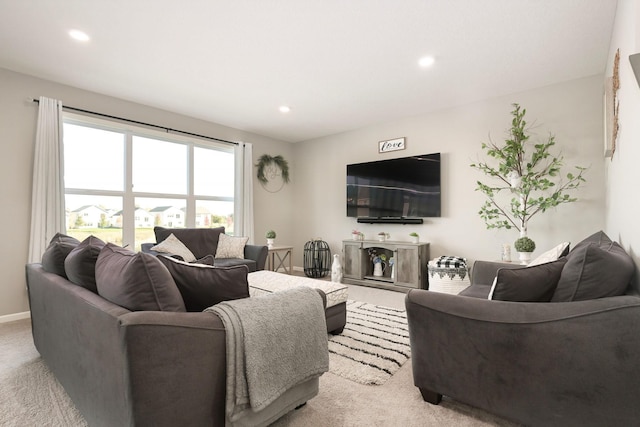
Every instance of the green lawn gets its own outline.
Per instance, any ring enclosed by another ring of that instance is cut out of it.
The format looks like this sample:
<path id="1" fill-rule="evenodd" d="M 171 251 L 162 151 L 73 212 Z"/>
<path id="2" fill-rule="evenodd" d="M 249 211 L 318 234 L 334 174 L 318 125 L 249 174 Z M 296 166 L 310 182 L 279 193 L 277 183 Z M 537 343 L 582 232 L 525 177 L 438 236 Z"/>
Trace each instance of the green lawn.
<path id="1" fill-rule="evenodd" d="M 66 234 L 82 241 L 92 235 L 100 239 L 105 242 L 112 243 L 122 246 L 122 229 L 118 228 L 82 228 L 80 229 L 68 229 Z M 142 243 L 155 243 L 155 235 L 152 227 L 149 228 L 137 228 L 135 231 L 135 246 L 134 251 L 139 251 Z M 233 235 L 233 228 L 225 230 L 228 235 Z M 221 226 L 218 224 L 214 224 L 213 227 Z"/>
<path id="2" fill-rule="evenodd" d="M 67 234 L 81 241 L 92 235 L 104 241 L 104 242 L 113 243 L 122 246 L 122 229 L 118 228 L 84 228 L 80 229 L 71 229 L 67 230 Z M 136 244 L 134 250 L 139 252 L 141 243 L 155 242 L 155 236 L 152 228 L 138 228 L 135 232 L 135 240 Z"/>

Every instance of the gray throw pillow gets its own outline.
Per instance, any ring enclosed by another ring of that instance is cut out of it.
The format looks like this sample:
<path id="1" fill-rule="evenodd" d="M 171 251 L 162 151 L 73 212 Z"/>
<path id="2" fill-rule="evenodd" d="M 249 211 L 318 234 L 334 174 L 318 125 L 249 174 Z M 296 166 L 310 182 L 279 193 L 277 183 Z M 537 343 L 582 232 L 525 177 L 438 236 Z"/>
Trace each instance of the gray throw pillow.
<path id="1" fill-rule="evenodd" d="M 96 262 L 96 282 L 98 294 L 104 298 L 116 304 L 133 311 L 167 311 L 182 312 L 186 311 L 181 295 L 170 273 L 155 256 L 141 252 L 136 253 L 108 242 L 101 251 Z"/>
<path id="2" fill-rule="evenodd" d="M 70 236 L 65 235 L 61 233 L 57 233 L 51 240 L 42 257 L 42 266 L 47 272 L 54 273 L 67 279 L 67 276 L 65 270 L 65 260 L 67 255 L 81 242 Z"/>
<path id="3" fill-rule="evenodd" d="M 586 244 L 581 244 L 572 250 L 567 257 L 567 263 L 563 271 L 557 287 L 551 301 L 557 302 L 580 301 L 620 295 L 624 294 L 628 287 L 634 271 L 634 264 L 631 258 L 618 243 L 602 241 L 598 243 L 592 241 Z"/>
<path id="4" fill-rule="evenodd" d="M 159 255 L 158 258 L 170 272 L 183 298 L 187 311 L 193 312 L 201 311 L 222 301 L 240 299 L 249 297 L 248 274 L 248 268 L 244 265 L 229 267 L 216 267 L 202 264 L 188 263 L 167 256 Z"/>
<path id="5" fill-rule="evenodd" d="M 66 273 L 70 281 L 78 285 L 97 293 L 97 289 L 95 277 L 95 264 L 100 253 L 105 244 L 102 240 L 94 236 L 89 236 L 82 242 L 75 247 L 67 256 L 64 264 Z"/>
<path id="6" fill-rule="evenodd" d="M 566 262 L 564 257 L 559 260 L 537 265 L 536 266 L 513 269 L 502 268 L 498 270 L 489 298 L 495 300 L 521 302 L 549 302 L 553 295 Z"/>
<path id="7" fill-rule="evenodd" d="M 154 229 L 156 239 L 156 243 L 161 243 L 172 234 L 184 244 L 192 253 L 198 259 L 210 254 L 215 256 L 218 244 L 220 234 L 225 232 L 225 227 L 209 228 L 167 228 L 156 226 Z"/>

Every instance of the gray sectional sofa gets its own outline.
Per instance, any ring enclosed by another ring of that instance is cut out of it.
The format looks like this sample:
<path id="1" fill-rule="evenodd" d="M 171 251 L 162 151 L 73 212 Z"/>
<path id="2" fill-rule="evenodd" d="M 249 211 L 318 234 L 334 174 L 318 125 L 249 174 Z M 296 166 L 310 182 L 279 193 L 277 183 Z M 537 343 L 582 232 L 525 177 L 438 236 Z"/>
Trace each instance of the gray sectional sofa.
<path id="1" fill-rule="evenodd" d="M 564 259 L 532 267 L 477 261 L 474 265 L 471 286 L 457 296 L 413 289 L 405 296 L 412 353 L 414 383 L 428 403 L 438 404 L 444 395 L 526 425 L 537 426 L 608 426 L 637 425 L 640 421 L 640 366 L 635 359 L 640 352 L 640 298 L 631 281 L 635 269 L 633 261 L 618 244 L 599 231 L 577 244 Z M 492 286 L 495 293 L 503 296 L 502 300 L 487 300 Z M 536 292 L 540 300 L 531 303 Z"/>
<path id="2" fill-rule="evenodd" d="M 65 235 L 56 235 L 42 258 L 42 263 L 27 264 L 26 273 L 34 343 L 41 356 L 90 426 L 225 426 L 225 409 L 227 370 L 226 357 L 226 329 L 220 317 L 209 311 L 189 311 L 192 303 L 183 292 L 193 292 L 188 289 L 179 289 L 159 257 L 141 252 L 135 253 L 92 237 L 80 242 Z M 243 264 L 231 267 L 202 266 L 198 274 L 215 274 L 217 294 L 204 292 L 203 296 L 209 299 L 207 306 L 220 300 L 248 297 L 247 266 Z M 318 377 L 300 383 L 283 394 L 261 415 L 263 420 L 274 421 L 285 413 L 301 405 L 318 393 Z M 172 268 L 192 267 L 186 263 L 167 259 Z M 286 317 L 279 322 L 291 321 Z"/>

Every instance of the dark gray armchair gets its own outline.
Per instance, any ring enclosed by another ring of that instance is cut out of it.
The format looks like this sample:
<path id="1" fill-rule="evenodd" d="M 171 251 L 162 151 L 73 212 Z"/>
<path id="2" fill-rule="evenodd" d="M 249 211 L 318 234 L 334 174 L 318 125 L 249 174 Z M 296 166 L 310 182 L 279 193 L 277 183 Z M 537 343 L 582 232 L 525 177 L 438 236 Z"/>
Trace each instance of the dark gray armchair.
<path id="1" fill-rule="evenodd" d="M 640 419 L 640 363 L 640 298 L 633 294 L 570 302 L 526 303 L 487 300 L 486 295 L 498 268 L 505 264 L 475 262 L 472 274 L 472 286 L 465 292 L 468 296 L 442 294 L 423 290 L 410 290 L 405 298 L 411 343 L 414 385 L 419 388 L 425 401 L 438 405 L 443 395 L 526 425 L 559 426 L 639 425 Z"/>

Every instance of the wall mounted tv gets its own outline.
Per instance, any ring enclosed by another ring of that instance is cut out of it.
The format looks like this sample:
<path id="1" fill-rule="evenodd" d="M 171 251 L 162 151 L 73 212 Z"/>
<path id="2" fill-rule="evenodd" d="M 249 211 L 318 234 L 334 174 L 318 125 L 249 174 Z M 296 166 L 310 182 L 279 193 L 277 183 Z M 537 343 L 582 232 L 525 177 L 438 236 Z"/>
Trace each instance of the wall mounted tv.
<path id="1" fill-rule="evenodd" d="M 358 222 L 395 222 L 404 223 L 403 218 L 441 217 L 441 170 L 440 153 L 422 155 L 347 165 L 347 216 L 360 218 Z M 364 218 L 370 219 L 371 221 L 360 220 Z"/>

